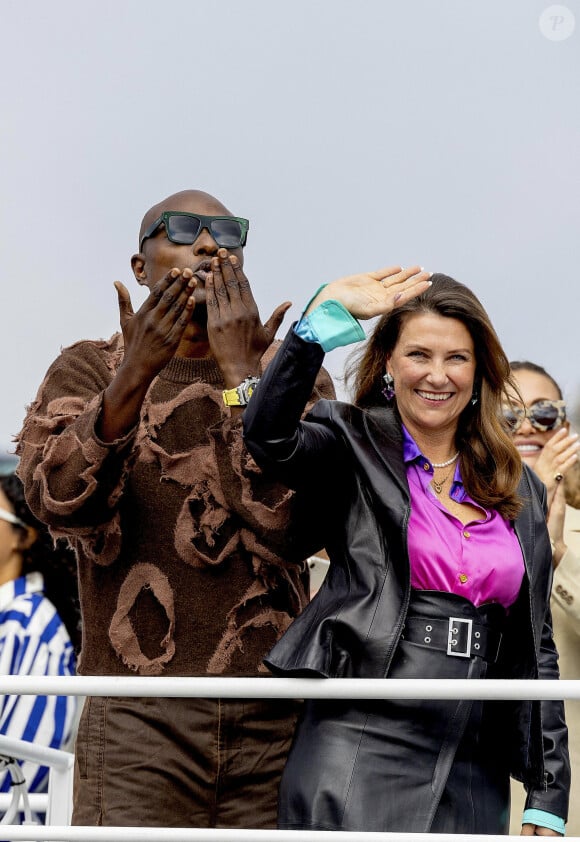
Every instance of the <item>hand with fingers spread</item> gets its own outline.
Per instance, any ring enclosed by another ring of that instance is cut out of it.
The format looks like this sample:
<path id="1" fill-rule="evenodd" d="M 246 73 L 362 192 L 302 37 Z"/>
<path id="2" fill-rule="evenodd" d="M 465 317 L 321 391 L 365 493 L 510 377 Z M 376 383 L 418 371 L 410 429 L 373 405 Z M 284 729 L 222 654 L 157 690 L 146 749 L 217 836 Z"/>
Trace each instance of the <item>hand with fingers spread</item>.
<path id="1" fill-rule="evenodd" d="M 431 273 L 423 271 L 419 265 L 405 269 L 395 266 L 372 272 L 348 276 L 332 282 L 322 289 L 311 302 L 306 312 L 309 313 L 326 300 L 333 299 L 339 301 L 355 318 L 364 320 L 389 313 L 396 307 L 421 294 L 430 286 Z"/>
<path id="2" fill-rule="evenodd" d="M 565 493 L 563 483 L 558 483 L 549 508 L 547 521 L 548 529 L 553 546 L 553 564 L 556 568 L 567 550 L 567 545 L 564 538 L 564 532 L 566 508 L 566 504 Z"/>
<path id="3" fill-rule="evenodd" d="M 123 333 L 125 352 L 124 364 L 136 369 L 136 373 L 150 382 L 169 361 L 174 355 L 189 321 L 195 305 L 193 295 L 197 282 L 190 269 L 173 268 L 165 277 L 154 286 L 147 299 L 136 313 L 134 313 L 128 291 L 122 283 L 116 282 L 115 286 L 118 296 L 121 328 Z"/>
<path id="4" fill-rule="evenodd" d="M 559 563 L 567 549 L 564 533 L 566 506 L 566 500 L 563 480 L 569 470 L 577 463 L 580 446 L 577 433 L 570 433 L 569 427 L 565 426 L 558 430 L 548 439 L 534 465 L 534 470 L 547 487 L 548 517 L 548 527 L 553 547 L 553 561 L 555 568 Z"/>
<path id="5" fill-rule="evenodd" d="M 116 282 L 121 326 L 124 342 L 124 359 L 115 377 L 105 392 L 98 427 L 99 434 L 103 441 L 113 441 L 121 437 L 137 423 L 143 400 L 152 381 L 174 356 L 190 319 L 195 305 L 193 295 L 197 282 L 190 269 L 180 270 L 174 267 L 154 286 L 146 300 L 135 314 L 128 290 L 121 282 Z"/>
<path id="6" fill-rule="evenodd" d="M 222 371 L 226 386 L 237 386 L 246 376 L 258 373 L 260 359 L 272 342 L 287 310 L 292 302 L 284 302 L 277 307 L 266 322 L 262 324 L 250 285 L 236 256 L 230 254 L 224 249 L 219 249 L 217 257 L 212 258 L 211 273 L 206 281 L 207 327 L 211 351 Z"/>
<path id="7" fill-rule="evenodd" d="M 534 465 L 534 470 L 546 486 L 548 493 L 548 506 L 550 506 L 557 489 L 567 472 L 578 460 L 578 452 L 580 448 L 578 441 L 578 434 L 570 432 L 568 426 L 563 426 L 554 433 L 544 445 Z"/>

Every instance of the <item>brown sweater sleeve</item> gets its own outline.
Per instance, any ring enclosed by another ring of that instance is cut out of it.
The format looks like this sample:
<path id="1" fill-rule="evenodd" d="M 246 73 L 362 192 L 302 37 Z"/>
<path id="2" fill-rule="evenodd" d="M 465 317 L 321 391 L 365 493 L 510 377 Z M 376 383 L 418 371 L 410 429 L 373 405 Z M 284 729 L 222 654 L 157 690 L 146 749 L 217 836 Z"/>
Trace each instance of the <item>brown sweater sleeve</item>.
<path id="1" fill-rule="evenodd" d="M 223 494 L 226 507 L 238 515 L 244 525 L 243 536 L 248 549 L 253 549 L 260 543 L 260 554 L 275 558 L 278 553 L 288 556 L 288 525 L 292 516 L 290 508 L 293 493 L 278 482 L 266 477 L 257 466 L 244 444 L 241 415 L 218 425 L 209 430 L 214 445 L 214 462 L 217 468 L 219 480 L 218 485 Z M 335 399 L 334 383 L 327 371 L 323 367 L 318 375 L 309 401 L 305 409 L 304 416 L 320 398 Z M 275 342 L 262 358 L 262 367 L 266 368 L 281 343 Z"/>
<path id="2" fill-rule="evenodd" d="M 130 461 L 135 430 L 119 441 L 104 443 L 95 435 L 95 423 L 100 411 L 104 390 L 111 381 L 122 357 L 120 338 L 117 334 L 111 341 L 80 342 L 64 350 L 49 369 L 39 389 L 35 400 L 28 409 L 17 447 L 20 460 L 18 471 L 23 481 L 29 505 L 38 518 L 48 524 L 54 537 L 70 537 L 71 533 L 82 540 L 92 543 L 101 563 L 110 563 L 117 554 L 119 536 L 116 521 L 116 505 L 122 492 Z M 110 524 L 104 531 L 103 524 Z"/>

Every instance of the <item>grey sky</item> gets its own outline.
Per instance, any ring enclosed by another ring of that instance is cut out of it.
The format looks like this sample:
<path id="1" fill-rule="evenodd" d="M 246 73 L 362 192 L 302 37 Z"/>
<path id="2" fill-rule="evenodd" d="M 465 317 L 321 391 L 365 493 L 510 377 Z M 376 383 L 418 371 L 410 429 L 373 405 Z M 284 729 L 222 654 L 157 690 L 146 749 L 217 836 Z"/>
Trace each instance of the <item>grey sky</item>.
<path id="1" fill-rule="evenodd" d="M 527 357 L 548 367 L 574 402 L 579 396 L 578 334 L 580 295 L 580 0 L 567 0 L 577 27 L 568 39 L 555 41 L 542 34 L 537 20 L 550 3 L 543 0 L 296 0 L 284 3 L 273 0 L 167 0 L 163 3 L 140 0 L 4 0 L 0 6 L 2 243 L 0 254 L 2 304 L 0 450 L 20 428 L 24 410 L 60 347 L 81 338 L 108 336 L 118 328 L 114 279 L 124 280 L 138 305 L 145 297 L 134 281 L 129 266 L 141 217 L 148 207 L 175 190 L 196 186 L 217 195 L 233 212 L 252 219 L 245 265 L 264 319 L 282 299 L 295 302 L 283 332 L 317 285 L 340 275 L 396 263 L 417 263 L 452 275 L 472 286 L 486 306 L 510 357 Z M 325 362 L 333 375 L 341 373 L 345 354 L 334 351 Z"/>

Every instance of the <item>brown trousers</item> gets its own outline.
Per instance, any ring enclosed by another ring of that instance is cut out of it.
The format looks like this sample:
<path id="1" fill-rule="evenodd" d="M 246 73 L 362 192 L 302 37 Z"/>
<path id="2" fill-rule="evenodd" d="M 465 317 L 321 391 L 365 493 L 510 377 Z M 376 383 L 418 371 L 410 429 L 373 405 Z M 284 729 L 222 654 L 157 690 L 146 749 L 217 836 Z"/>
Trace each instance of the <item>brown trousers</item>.
<path id="1" fill-rule="evenodd" d="M 110 698 L 88 697 L 80 721 L 76 747 L 73 825 L 245 828 L 271 828 L 276 826 L 279 781 L 292 738 L 299 704 L 291 701 L 146 698 Z"/>

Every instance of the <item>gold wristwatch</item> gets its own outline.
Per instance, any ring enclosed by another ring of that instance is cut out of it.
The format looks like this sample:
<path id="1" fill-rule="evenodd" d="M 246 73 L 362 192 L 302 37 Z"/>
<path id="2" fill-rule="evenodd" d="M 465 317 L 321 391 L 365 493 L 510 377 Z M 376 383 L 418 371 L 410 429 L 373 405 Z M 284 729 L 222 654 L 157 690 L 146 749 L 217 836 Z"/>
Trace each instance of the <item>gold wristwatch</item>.
<path id="1" fill-rule="evenodd" d="M 236 388 L 227 389 L 222 392 L 223 399 L 225 406 L 246 406 L 255 388 L 259 381 L 259 378 L 254 376 L 248 376 Z"/>

